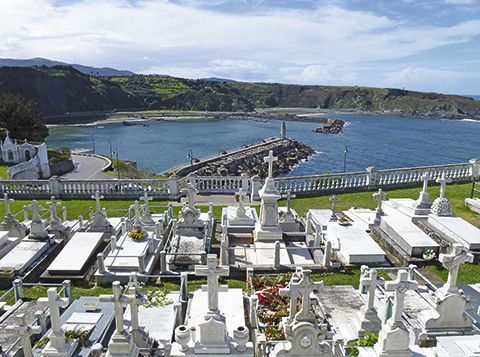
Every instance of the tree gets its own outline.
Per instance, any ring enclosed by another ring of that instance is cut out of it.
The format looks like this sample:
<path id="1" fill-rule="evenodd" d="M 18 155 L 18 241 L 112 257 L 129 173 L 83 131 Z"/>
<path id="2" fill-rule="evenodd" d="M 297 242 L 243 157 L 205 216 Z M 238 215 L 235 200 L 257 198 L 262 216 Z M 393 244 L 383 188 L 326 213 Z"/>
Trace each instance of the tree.
<path id="1" fill-rule="evenodd" d="M 11 94 L 4 94 L 0 96 L 0 127 L 4 127 L 9 131 L 12 138 L 21 139 L 26 139 L 32 141 L 43 142 L 48 135 L 48 129 L 44 123 L 36 102 L 31 101 L 25 102 L 25 101 Z"/>

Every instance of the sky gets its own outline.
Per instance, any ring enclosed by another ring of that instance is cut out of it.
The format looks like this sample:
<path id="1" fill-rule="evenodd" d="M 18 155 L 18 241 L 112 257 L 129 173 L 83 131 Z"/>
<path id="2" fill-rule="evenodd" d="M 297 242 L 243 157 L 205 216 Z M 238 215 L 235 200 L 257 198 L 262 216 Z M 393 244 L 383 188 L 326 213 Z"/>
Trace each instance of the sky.
<path id="1" fill-rule="evenodd" d="M 245 81 L 335 85 L 350 85 L 404 88 L 414 90 L 464 94 L 480 94 L 480 0 L 187 0 L 0 0 L 0 58 L 25 58 L 40 57 L 72 63 L 129 70 L 145 74 L 162 74 L 190 78 L 219 77 Z"/>

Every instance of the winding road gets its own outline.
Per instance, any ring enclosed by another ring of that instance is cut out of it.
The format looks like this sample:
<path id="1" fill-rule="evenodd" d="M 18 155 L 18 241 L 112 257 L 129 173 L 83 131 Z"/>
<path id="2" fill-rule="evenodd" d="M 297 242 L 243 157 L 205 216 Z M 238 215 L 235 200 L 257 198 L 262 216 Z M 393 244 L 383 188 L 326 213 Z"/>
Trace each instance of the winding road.
<path id="1" fill-rule="evenodd" d="M 108 163 L 106 160 L 99 157 L 93 156 L 88 156 L 72 154 L 72 159 L 75 165 L 75 169 L 68 173 L 61 176 L 62 179 L 74 180 L 91 179 L 112 179 L 115 177 L 101 172 Z"/>

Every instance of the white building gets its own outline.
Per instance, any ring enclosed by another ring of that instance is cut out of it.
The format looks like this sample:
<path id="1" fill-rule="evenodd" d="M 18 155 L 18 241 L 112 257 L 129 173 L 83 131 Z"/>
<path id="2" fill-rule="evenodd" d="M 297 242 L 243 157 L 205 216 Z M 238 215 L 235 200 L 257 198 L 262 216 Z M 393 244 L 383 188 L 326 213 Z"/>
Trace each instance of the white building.
<path id="1" fill-rule="evenodd" d="M 10 138 L 8 130 L 6 133 L 6 137 L 0 144 L 1 158 L 2 162 L 9 164 L 18 164 L 9 169 L 9 179 L 27 179 L 46 178 L 50 177 L 50 167 L 48 161 L 47 147 L 45 143 L 37 144 L 28 143 L 26 139 L 20 143 L 17 140 Z"/>

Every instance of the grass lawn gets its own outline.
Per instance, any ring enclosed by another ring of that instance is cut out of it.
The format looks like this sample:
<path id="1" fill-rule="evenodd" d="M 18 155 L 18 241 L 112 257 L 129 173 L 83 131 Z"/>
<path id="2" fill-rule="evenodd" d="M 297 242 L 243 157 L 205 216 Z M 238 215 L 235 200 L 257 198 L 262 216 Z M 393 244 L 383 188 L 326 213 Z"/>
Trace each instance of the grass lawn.
<path id="1" fill-rule="evenodd" d="M 7 179 L 8 179 L 8 169 L 12 166 L 8 165 L 0 165 L 0 178 Z"/>
<path id="2" fill-rule="evenodd" d="M 457 279 L 458 284 L 473 284 L 480 283 L 480 264 L 474 264 L 464 263 L 460 268 L 458 276 L 458 281 Z M 448 271 L 440 265 L 431 265 L 426 268 L 436 275 L 442 280 L 446 282 L 448 275 Z"/>

